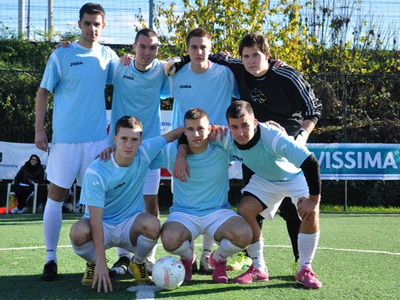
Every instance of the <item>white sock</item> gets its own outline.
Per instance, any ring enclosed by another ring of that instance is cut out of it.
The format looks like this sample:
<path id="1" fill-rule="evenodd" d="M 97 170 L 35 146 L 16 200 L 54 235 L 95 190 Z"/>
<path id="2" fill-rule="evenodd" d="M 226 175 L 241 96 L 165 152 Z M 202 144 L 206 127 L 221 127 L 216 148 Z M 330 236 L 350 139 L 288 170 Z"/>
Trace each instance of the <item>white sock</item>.
<path id="1" fill-rule="evenodd" d="M 205 257 L 209 257 L 211 255 L 213 246 L 214 244 L 214 240 L 211 238 L 207 236 L 203 235 L 203 247 L 201 255 L 201 258 Z"/>
<path id="2" fill-rule="evenodd" d="M 263 251 L 264 243 L 262 238 L 261 240 L 249 245 L 247 249 L 247 252 L 250 258 L 252 259 L 254 268 L 255 268 L 263 272 L 267 272 L 267 268 L 265 262 L 263 254 Z"/>
<path id="3" fill-rule="evenodd" d="M 51 199 L 47 197 L 47 202 L 45 206 L 45 209 L 43 217 L 43 223 L 44 237 L 46 248 L 47 253 L 46 258 L 46 263 L 53 259 L 57 263 L 57 247 L 59 239 L 62 222 L 62 210 L 63 202 L 58 202 Z"/>
<path id="4" fill-rule="evenodd" d="M 129 258 L 130 260 L 131 256 L 131 253 L 128 251 L 122 248 L 118 247 L 117 248 L 117 253 L 119 258 L 124 257 L 124 256 Z"/>
<path id="5" fill-rule="evenodd" d="M 92 262 L 90 263 L 96 262 L 96 257 L 93 240 L 88 242 L 80 246 L 77 246 L 75 245 L 71 242 L 72 247 L 74 252 L 79 256 L 86 260 L 88 262 Z"/>
<path id="6" fill-rule="evenodd" d="M 139 261 L 137 262 L 142 263 L 147 256 L 155 245 L 157 244 L 157 239 L 151 239 L 141 235 L 137 238 L 137 244 L 133 262 Z"/>
<path id="7" fill-rule="evenodd" d="M 299 267 L 298 271 L 300 271 L 303 266 L 305 266 L 312 270 L 311 266 L 313 258 L 314 258 L 318 243 L 320 234 L 320 232 L 318 232 L 313 234 L 309 234 L 299 233 L 298 237 L 299 259 Z"/>
<path id="8" fill-rule="evenodd" d="M 156 260 L 155 256 L 156 254 L 157 245 L 155 245 L 151 250 L 147 256 L 147 259 L 152 262 L 154 263 Z"/>
<path id="9" fill-rule="evenodd" d="M 238 247 L 233 244 L 227 239 L 222 239 L 220 243 L 220 245 L 216 250 L 213 255 L 214 260 L 226 259 L 229 256 L 235 253 L 237 253 L 243 250 L 243 248 Z"/>
<path id="10" fill-rule="evenodd" d="M 193 257 L 193 252 L 191 248 L 190 249 L 190 244 L 189 240 L 187 240 L 183 242 L 181 246 L 176 249 L 172 251 L 167 251 L 170 252 L 172 254 L 177 255 L 184 259 L 192 259 Z"/>

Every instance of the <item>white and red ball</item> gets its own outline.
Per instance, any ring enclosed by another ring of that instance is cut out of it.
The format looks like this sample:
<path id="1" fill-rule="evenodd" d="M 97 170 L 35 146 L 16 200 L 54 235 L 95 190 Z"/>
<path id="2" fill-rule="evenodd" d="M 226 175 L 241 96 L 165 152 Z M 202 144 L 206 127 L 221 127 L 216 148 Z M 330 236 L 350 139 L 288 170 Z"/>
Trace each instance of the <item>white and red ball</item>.
<path id="1" fill-rule="evenodd" d="M 172 290 L 177 288 L 183 283 L 185 275 L 185 269 L 182 263 L 179 259 L 169 256 L 165 256 L 156 261 L 153 267 L 152 272 L 152 278 L 154 283 L 159 287 L 166 290 Z"/>

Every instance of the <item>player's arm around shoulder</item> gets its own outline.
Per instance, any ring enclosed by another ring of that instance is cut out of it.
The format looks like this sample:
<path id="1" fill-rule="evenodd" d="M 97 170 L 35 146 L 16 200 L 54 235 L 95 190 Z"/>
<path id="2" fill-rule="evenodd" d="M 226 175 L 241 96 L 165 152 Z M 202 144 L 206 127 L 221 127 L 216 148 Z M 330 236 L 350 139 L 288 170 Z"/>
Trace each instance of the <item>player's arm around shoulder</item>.
<path id="1" fill-rule="evenodd" d="M 177 128 L 173 130 L 172 130 L 162 136 L 166 139 L 166 140 L 168 143 L 176 140 L 181 136 L 184 131 L 184 127 L 182 126 Z"/>

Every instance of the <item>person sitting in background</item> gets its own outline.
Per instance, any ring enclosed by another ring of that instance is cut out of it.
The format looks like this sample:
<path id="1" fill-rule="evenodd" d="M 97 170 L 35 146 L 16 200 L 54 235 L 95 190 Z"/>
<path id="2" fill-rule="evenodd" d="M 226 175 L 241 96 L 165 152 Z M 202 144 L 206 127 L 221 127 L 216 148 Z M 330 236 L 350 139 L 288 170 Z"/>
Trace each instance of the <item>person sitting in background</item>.
<path id="1" fill-rule="evenodd" d="M 40 159 L 37 155 L 33 154 L 28 161 L 26 161 L 17 174 L 14 180 L 15 188 L 15 194 L 18 200 L 18 206 L 11 210 L 13 214 L 17 213 L 21 214 L 27 211 L 26 203 L 28 198 L 33 192 L 35 183 L 42 183 L 44 180 L 44 168 L 41 163 Z"/>

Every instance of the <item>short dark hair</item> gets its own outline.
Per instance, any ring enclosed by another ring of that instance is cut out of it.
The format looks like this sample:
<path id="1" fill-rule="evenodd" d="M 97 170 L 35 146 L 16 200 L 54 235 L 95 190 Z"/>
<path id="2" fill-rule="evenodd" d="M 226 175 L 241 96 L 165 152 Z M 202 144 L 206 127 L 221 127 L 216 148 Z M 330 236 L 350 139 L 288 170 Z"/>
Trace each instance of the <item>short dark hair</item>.
<path id="1" fill-rule="evenodd" d="M 233 118 L 236 119 L 242 117 L 246 115 L 254 115 L 254 112 L 252 107 L 250 103 L 246 101 L 240 100 L 236 100 L 238 101 L 233 101 L 226 111 L 226 117 L 229 122 L 229 118 Z"/>
<path id="2" fill-rule="evenodd" d="M 139 30 L 136 35 L 135 40 L 135 44 L 136 44 L 141 34 L 142 35 L 150 38 L 155 36 L 155 37 L 159 38 L 158 37 L 156 33 L 153 29 L 148 28 L 144 28 L 144 29 Z"/>
<path id="3" fill-rule="evenodd" d="M 267 40 L 263 35 L 255 33 L 250 33 L 245 36 L 241 41 L 239 47 L 239 55 L 242 56 L 244 47 L 252 47 L 257 46 L 260 50 L 261 52 L 265 54 L 269 54 L 269 45 Z"/>
<path id="4" fill-rule="evenodd" d="M 81 8 L 79 12 L 79 19 L 82 20 L 85 13 L 91 15 L 95 14 L 99 14 L 102 16 L 103 22 L 105 19 L 105 12 L 103 8 L 100 4 L 94 3 L 85 3 Z"/>
<path id="5" fill-rule="evenodd" d="M 140 134 L 141 136 L 142 134 L 143 126 L 140 120 L 137 118 L 130 116 L 123 116 L 125 117 L 121 117 L 117 122 L 115 126 L 115 135 L 117 135 L 120 129 L 121 128 L 140 129 L 141 129 Z"/>
<path id="6" fill-rule="evenodd" d="M 207 30 L 201 27 L 198 27 L 189 32 L 186 38 L 186 46 L 189 47 L 190 39 L 193 37 L 205 37 L 211 40 L 211 36 L 210 33 L 207 32 Z"/>
<path id="7" fill-rule="evenodd" d="M 208 115 L 203 109 L 197 108 L 191 108 L 185 113 L 184 117 L 184 121 L 187 120 L 193 120 L 202 119 L 200 118 L 206 117 L 208 121 L 209 119 Z"/>

